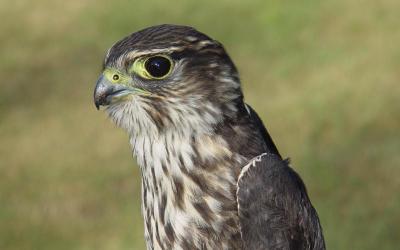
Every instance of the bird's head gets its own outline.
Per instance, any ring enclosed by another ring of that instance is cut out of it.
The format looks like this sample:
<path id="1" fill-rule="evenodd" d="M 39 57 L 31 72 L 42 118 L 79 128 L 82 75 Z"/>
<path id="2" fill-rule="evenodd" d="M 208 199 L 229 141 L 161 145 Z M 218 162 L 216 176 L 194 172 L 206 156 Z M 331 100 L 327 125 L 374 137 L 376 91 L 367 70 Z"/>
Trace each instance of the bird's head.
<path id="1" fill-rule="evenodd" d="M 242 101 L 242 95 L 237 70 L 221 44 L 190 27 L 171 25 L 161 25 L 144 29 L 128 36 L 114 44 L 108 51 L 104 61 L 103 71 L 96 85 L 94 93 L 94 99 L 96 107 L 105 106 L 110 116 L 117 125 L 127 130 L 132 134 L 156 134 L 173 129 L 182 132 L 205 132 L 227 117 L 235 115 L 238 106 Z"/>

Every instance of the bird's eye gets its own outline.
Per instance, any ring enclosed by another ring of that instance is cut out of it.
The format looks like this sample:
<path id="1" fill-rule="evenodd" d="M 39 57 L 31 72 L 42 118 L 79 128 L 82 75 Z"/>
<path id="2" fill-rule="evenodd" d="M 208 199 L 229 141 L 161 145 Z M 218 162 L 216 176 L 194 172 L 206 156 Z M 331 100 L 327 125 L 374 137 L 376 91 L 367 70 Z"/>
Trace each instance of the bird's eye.
<path id="1" fill-rule="evenodd" d="M 119 75 L 118 74 L 114 74 L 112 78 L 113 78 L 114 82 L 115 81 L 119 80 Z"/>
<path id="2" fill-rule="evenodd" d="M 170 72 L 171 68 L 171 62 L 168 58 L 161 56 L 154 56 L 156 57 L 151 57 L 146 60 L 144 66 L 147 71 L 152 77 L 157 78 L 161 78 L 165 76 Z"/>
<path id="3" fill-rule="evenodd" d="M 146 79 L 153 80 L 160 80 L 165 78 L 171 73 L 173 66 L 173 61 L 168 57 L 164 55 L 157 55 L 157 56 L 138 58 L 133 64 L 131 70 L 141 77 Z"/>

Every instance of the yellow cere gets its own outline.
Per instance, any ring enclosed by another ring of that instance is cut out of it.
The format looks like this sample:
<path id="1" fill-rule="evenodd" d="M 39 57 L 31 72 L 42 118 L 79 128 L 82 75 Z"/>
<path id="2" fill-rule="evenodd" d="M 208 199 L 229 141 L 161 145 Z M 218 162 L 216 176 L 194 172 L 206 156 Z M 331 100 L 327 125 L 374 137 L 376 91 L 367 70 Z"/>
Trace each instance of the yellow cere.
<path id="1" fill-rule="evenodd" d="M 103 73 L 104 76 L 110 83 L 115 84 L 123 85 L 127 87 L 131 90 L 139 94 L 144 95 L 151 95 L 152 93 L 146 90 L 139 88 L 134 87 L 133 81 L 131 77 L 113 68 L 106 68 Z"/>
<path id="2" fill-rule="evenodd" d="M 107 80 L 111 82 L 111 83 L 124 85 L 129 86 L 132 80 L 131 77 L 113 68 L 106 68 L 103 73 Z"/>

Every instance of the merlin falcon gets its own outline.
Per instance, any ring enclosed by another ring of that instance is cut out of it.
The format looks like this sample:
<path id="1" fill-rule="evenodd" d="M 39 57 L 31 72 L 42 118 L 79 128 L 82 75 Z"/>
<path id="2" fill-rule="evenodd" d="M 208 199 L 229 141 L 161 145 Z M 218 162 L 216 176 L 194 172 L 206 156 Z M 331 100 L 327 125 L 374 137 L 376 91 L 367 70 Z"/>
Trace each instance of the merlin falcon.
<path id="1" fill-rule="evenodd" d="M 108 50 L 103 63 L 103 69 L 94 91 L 94 100 L 96 107 L 105 106 L 105 110 L 116 125 L 127 131 L 131 147 L 141 171 L 142 191 L 142 213 L 144 217 L 145 239 L 148 249 L 326 249 L 318 216 L 308 197 L 305 186 L 299 176 L 281 156 L 258 115 L 244 100 L 237 69 L 222 45 L 217 41 L 191 27 L 174 25 L 160 25 L 147 28 L 129 35 L 116 43 Z"/>

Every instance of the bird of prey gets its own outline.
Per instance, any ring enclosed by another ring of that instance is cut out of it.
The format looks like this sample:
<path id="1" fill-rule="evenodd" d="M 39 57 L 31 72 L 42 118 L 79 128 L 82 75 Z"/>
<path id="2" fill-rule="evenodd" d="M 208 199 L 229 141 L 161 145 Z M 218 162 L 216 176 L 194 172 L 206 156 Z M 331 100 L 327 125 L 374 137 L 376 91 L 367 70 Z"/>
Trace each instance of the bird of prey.
<path id="1" fill-rule="evenodd" d="M 326 249 L 318 216 L 310 201 L 301 178 L 281 156 L 258 115 L 244 100 L 237 69 L 221 44 L 191 27 L 174 25 L 160 25 L 147 28 L 129 35 L 113 45 L 106 54 L 101 75 L 97 82 L 94 93 L 94 101 L 97 108 L 104 106 L 110 118 L 120 127 L 127 131 L 132 149 L 141 171 L 142 183 L 142 211 L 144 218 L 146 249 Z"/>

